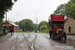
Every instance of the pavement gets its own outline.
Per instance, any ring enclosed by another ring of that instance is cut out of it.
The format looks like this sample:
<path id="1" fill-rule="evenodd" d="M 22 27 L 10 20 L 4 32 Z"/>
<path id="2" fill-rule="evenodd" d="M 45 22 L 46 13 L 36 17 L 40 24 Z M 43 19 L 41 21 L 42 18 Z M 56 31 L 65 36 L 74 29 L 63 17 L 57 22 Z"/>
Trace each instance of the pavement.
<path id="1" fill-rule="evenodd" d="M 75 35 L 67 35 L 67 37 L 75 38 Z"/>
<path id="2" fill-rule="evenodd" d="M 0 44 L 2 42 L 11 36 L 11 33 L 8 33 L 8 34 L 1 36 L 0 37 Z"/>
<path id="3" fill-rule="evenodd" d="M 75 40 L 75 35 L 67 35 L 67 38 Z"/>

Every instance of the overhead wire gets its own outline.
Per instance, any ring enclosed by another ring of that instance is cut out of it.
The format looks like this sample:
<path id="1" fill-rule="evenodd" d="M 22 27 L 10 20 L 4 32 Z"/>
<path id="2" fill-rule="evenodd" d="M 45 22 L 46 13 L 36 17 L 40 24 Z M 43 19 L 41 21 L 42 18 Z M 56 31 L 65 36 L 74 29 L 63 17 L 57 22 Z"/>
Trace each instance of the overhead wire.
<path id="1" fill-rule="evenodd" d="M 36 15 L 38 15 L 44 5 L 46 1 L 47 0 L 45 0 L 43 4 L 42 3 L 42 0 L 41 0 L 40 4 L 36 12 L 39 13 Z M 42 4 L 41 8 L 40 7 L 41 3 Z"/>
<path id="2" fill-rule="evenodd" d="M 44 2 L 42 6 L 41 5 L 41 9 L 40 6 L 42 2 L 42 0 L 41 0 L 38 10 L 37 9 L 38 14 L 36 15 L 38 15 L 44 5 L 46 1 L 46 0 Z M 38 22 L 35 23 L 38 24 Z M 39 8 L 40 8 L 40 9 L 39 10 Z"/>
<path id="3" fill-rule="evenodd" d="M 38 9 L 35 11 L 38 12 L 38 15 L 44 5 L 46 1 L 46 0 L 44 0 L 44 2 L 42 2 L 42 0 L 41 1 L 40 4 L 39 4 Z M 28 7 L 29 7 L 29 14 L 31 14 L 31 9 L 30 9 L 30 2 L 29 2 L 30 0 L 27 0 L 28 3 Z M 18 8 L 19 8 L 19 5 Z M 21 8 L 22 8 L 22 5 Z M 23 2 L 23 0 L 22 1 Z M 20 10 L 18 9 L 18 10 Z M 21 3 L 22 4 L 22 3 Z M 42 4 L 43 3 L 43 4 Z M 41 5 L 42 5 L 42 6 Z"/>
<path id="4" fill-rule="evenodd" d="M 47 0 L 45 0 L 38 13 L 40 12 L 44 5 L 46 1 Z"/>
<path id="5" fill-rule="evenodd" d="M 36 12 L 38 12 L 40 6 L 42 2 L 42 0 L 41 1 Z"/>
<path id="6" fill-rule="evenodd" d="M 42 0 L 41 1 L 36 11 L 35 14 L 36 12 L 37 13 L 42 2 Z M 36 15 L 36 14 L 33 16 L 35 17 Z"/>
<path id="7" fill-rule="evenodd" d="M 29 0 L 26 0 L 28 1 L 29 13 L 30 15 L 31 13 L 30 7 Z"/>
<path id="8" fill-rule="evenodd" d="M 37 16 L 38 15 L 41 9 L 40 10 L 41 3 L 42 5 L 42 0 L 41 1 L 36 12 L 37 14 L 38 12 Z M 46 1 L 47 0 L 45 0 L 41 8 L 42 8 L 44 4 Z M 34 16 L 36 16 L 35 14 Z"/>

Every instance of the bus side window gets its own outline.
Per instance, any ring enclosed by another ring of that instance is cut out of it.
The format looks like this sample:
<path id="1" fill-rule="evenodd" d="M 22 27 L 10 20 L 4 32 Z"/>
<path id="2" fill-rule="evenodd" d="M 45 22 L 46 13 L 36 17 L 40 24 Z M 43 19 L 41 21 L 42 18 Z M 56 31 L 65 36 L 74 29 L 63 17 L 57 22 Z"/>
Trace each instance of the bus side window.
<path id="1" fill-rule="evenodd" d="M 52 30 L 54 28 L 54 24 L 52 24 Z"/>

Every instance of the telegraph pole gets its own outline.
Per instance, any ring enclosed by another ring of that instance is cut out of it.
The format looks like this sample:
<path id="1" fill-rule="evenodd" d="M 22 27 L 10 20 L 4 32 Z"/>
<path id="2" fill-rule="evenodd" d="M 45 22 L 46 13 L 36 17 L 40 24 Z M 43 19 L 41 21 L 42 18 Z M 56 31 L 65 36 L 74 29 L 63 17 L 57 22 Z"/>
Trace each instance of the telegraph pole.
<path id="1" fill-rule="evenodd" d="M 7 28 L 7 11 L 6 13 L 6 30 Z"/>
<path id="2" fill-rule="evenodd" d="M 36 22 L 37 28 L 38 28 L 37 21 L 38 19 L 36 17 Z M 36 29 L 36 33 L 37 31 L 38 29 Z"/>

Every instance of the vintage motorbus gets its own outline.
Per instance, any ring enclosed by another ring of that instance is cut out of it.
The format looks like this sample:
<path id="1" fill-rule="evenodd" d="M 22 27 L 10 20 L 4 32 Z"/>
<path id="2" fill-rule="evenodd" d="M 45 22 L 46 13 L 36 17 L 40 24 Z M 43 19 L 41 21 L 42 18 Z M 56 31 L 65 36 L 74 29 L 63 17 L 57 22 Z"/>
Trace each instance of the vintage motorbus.
<path id="1" fill-rule="evenodd" d="M 50 15 L 49 20 L 49 32 L 50 38 L 55 39 L 65 39 L 65 41 L 67 37 L 66 36 L 66 32 L 64 32 L 64 15 Z"/>

